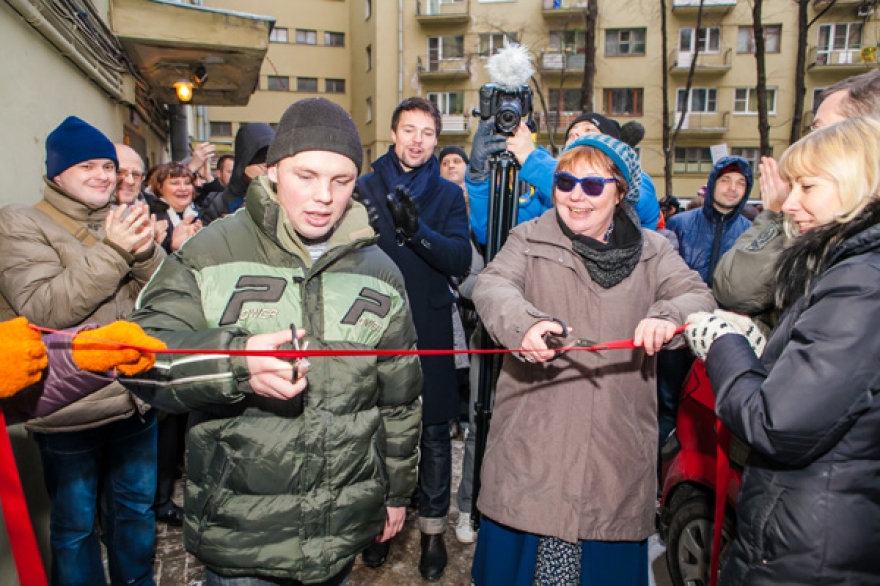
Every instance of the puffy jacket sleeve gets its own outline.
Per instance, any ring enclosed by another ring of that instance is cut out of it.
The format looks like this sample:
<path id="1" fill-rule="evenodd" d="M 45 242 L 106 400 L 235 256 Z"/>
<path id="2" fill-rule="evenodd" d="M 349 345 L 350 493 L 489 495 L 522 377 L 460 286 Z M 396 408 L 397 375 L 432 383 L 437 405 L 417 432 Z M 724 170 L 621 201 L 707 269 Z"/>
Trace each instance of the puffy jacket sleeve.
<path id="1" fill-rule="evenodd" d="M 384 424 L 386 439 L 385 464 L 389 485 L 389 489 L 386 504 L 391 507 L 405 506 L 409 501 L 416 484 L 418 461 L 419 432 L 421 420 L 421 400 L 422 377 L 418 356 L 399 356 L 380 357 L 378 362 L 379 408 Z M 407 301 L 393 319 L 381 342 L 380 349 L 416 349 L 416 333 Z M 406 296 L 401 284 L 401 294 Z"/>
<path id="2" fill-rule="evenodd" d="M 880 270 L 857 263 L 846 263 L 830 270 L 809 297 L 807 308 L 797 317 L 788 340 L 769 372 L 758 359 L 744 338 L 737 335 L 723 335 L 711 347 L 706 360 L 707 369 L 716 397 L 716 410 L 723 423 L 754 449 L 777 461 L 794 466 L 802 466 L 816 459 L 834 446 L 878 397 L 877 357 L 880 352 L 880 338 L 877 334 L 877 320 L 880 310 Z M 787 335 L 781 326 L 775 335 Z M 768 349 L 775 343 L 771 337 Z"/>
<path id="3" fill-rule="evenodd" d="M 520 348 L 522 340 L 528 330 L 537 322 L 552 318 L 526 300 L 524 293 L 527 256 L 525 252 L 527 231 L 531 224 L 525 224 L 512 231 L 502 249 L 478 276 L 473 295 L 473 300 L 478 313 L 489 334 L 502 346 L 512 349 Z"/>
<path id="4" fill-rule="evenodd" d="M 751 227 L 738 238 L 732 248 L 722 256 L 715 271 L 712 287 L 719 304 L 732 311 L 752 315 L 756 315 L 774 308 L 775 264 L 782 250 L 785 239 L 781 225 L 782 215 L 766 209 L 758 215 Z"/>
<path id="5" fill-rule="evenodd" d="M 0 212 L 0 290 L 16 313 L 41 326 L 57 329 L 63 329 L 81 324 L 93 313 L 116 294 L 130 269 L 128 262 L 110 245 L 100 241 L 91 247 L 84 246 L 60 228 L 54 235 L 37 222 L 37 212 L 23 209 L 17 211 L 8 208 Z M 83 252 L 65 266 L 56 248 L 61 246 L 79 246 Z"/>
<path id="6" fill-rule="evenodd" d="M 199 288 L 192 270 L 184 264 L 178 255 L 168 257 L 139 299 L 138 308 L 129 319 L 141 326 L 148 334 L 162 340 L 171 349 L 220 349 L 243 350 L 249 333 L 240 327 L 219 327 L 209 328 L 204 316 Z M 180 412 L 239 402 L 252 392 L 249 382 L 250 375 L 244 357 L 193 354 L 195 355 L 158 355 L 154 368 L 135 379 L 119 379 L 133 392 L 145 401 L 165 411 Z"/>
<path id="7" fill-rule="evenodd" d="M 660 212 L 659 203 L 656 196 L 656 188 L 650 176 L 643 172 L 641 178 L 640 196 L 634 207 L 643 228 L 652 230 L 656 230 L 660 216 Z"/>
<path id="8" fill-rule="evenodd" d="M 683 325 L 691 313 L 702 311 L 712 311 L 717 307 L 711 292 L 697 272 L 688 267 L 666 238 L 654 232 L 644 231 L 644 235 L 657 249 L 658 260 L 655 271 L 657 283 L 655 301 L 651 306 L 646 317 L 664 319 L 672 322 L 677 326 Z M 684 346 L 684 339 L 677 335 L 667 347 L 674 348 Z"/>

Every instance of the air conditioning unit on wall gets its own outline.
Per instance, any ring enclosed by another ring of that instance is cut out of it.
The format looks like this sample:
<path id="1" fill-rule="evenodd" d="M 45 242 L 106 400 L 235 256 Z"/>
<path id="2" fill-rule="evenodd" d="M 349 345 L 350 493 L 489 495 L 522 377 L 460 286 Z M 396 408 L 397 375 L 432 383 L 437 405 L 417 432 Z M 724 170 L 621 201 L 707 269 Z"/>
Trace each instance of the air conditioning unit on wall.
<path id="1" fill-rule="evenodd" d="M 874 13 L 874 6 L 871 4 L 863 4 L 858 6 L 857 11 L 857 17 L 871 17 Z"/>

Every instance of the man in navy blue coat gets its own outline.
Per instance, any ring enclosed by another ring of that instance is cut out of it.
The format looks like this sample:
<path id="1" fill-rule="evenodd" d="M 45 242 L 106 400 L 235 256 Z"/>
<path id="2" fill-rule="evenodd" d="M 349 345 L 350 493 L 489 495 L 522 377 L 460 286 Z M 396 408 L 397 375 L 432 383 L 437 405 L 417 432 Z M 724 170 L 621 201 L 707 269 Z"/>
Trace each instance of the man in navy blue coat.
<path id="1" fill-rule="evenodd" d="M 374 227 L 379 233 L 379 245 L 395 262 L 403 274 L 418 338 L 418 349 L 451 349 L 453 345 L 452 315 L 454 299 L 447 279 L 464 275 L 469 270 L 471 259 L 468 218 L 463 193 L 460 187 L 440 177 L 439 164 L 434 154 L 441 128 L 441 116 L 432 102 L 419 98 L 409 98 L 400 103 L 393 113 L 391 127 L 392 144 L 388 152 L 372 164 L 373 171 L 358 180 L 359 199 L 371 210 Z M 420 357 L 423 374 L 423 423 L 419 472 L 419 522 L 421 534 L 421 557 L 419 569 L 424 579 L 437 580 L 443 575 L 447 560 L 443 534 L 446 529 L 451 490 L 451 444 L 448 422 L 458 416 L 460 407 L 454 361 L 452 355 Z M 364 552 L 365 565 L 377 567 L 386 561 L 390 544 L 376 543 Z"/>

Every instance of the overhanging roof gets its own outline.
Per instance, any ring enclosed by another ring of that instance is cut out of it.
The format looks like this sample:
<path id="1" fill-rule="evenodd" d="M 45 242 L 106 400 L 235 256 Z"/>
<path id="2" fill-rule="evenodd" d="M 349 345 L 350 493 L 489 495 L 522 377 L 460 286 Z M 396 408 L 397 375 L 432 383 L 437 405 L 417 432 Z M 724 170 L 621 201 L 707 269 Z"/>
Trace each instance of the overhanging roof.
<path id="1" fill-rule="evenodd" d="M 257 87 L 262 61 L 268 49 L 268 35 L 275 22 L 274 18 L 160 0 L 112 0 L 110 21 L 114 33 L 149 84 L 157 101 L 172 104 L 178 103 L 173 84 L 182 80 L 192 80 L 196 67 L 204 65 L 207 76 L 203 86 L 194 88 L 191 105 L 231 106 L 245 105 Z"/>

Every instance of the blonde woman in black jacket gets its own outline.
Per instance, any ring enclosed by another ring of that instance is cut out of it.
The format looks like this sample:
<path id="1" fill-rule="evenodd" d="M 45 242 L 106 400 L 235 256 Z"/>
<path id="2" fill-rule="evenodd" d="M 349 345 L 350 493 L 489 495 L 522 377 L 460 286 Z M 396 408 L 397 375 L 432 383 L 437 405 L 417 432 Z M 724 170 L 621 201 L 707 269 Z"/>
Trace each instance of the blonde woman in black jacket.
<path id="1" fill-rule="evenodd" d="M 799 234 L 777 262 L 777 303 L 784 312 L 759 361 L 744 336 L 724 334 L 741 330 L 734 318 L 704 314 L 691 315 L 687 335 L 695 353 L 704 358 L 716 397 L 716 412 L 723 423 L 752 447 L 737 507 L 738 534 L 722 572 L 721 585 L 817 584 L 875 585 L 880 583 L 880 383 L 877 366 L 880 355 L 880 205 L 880 120 L 861 116 L 817 131 L 790 147 L 781 160 L 782 177 L 791 183 L 792 192 L 783 208 L 789 226 Z"/>

